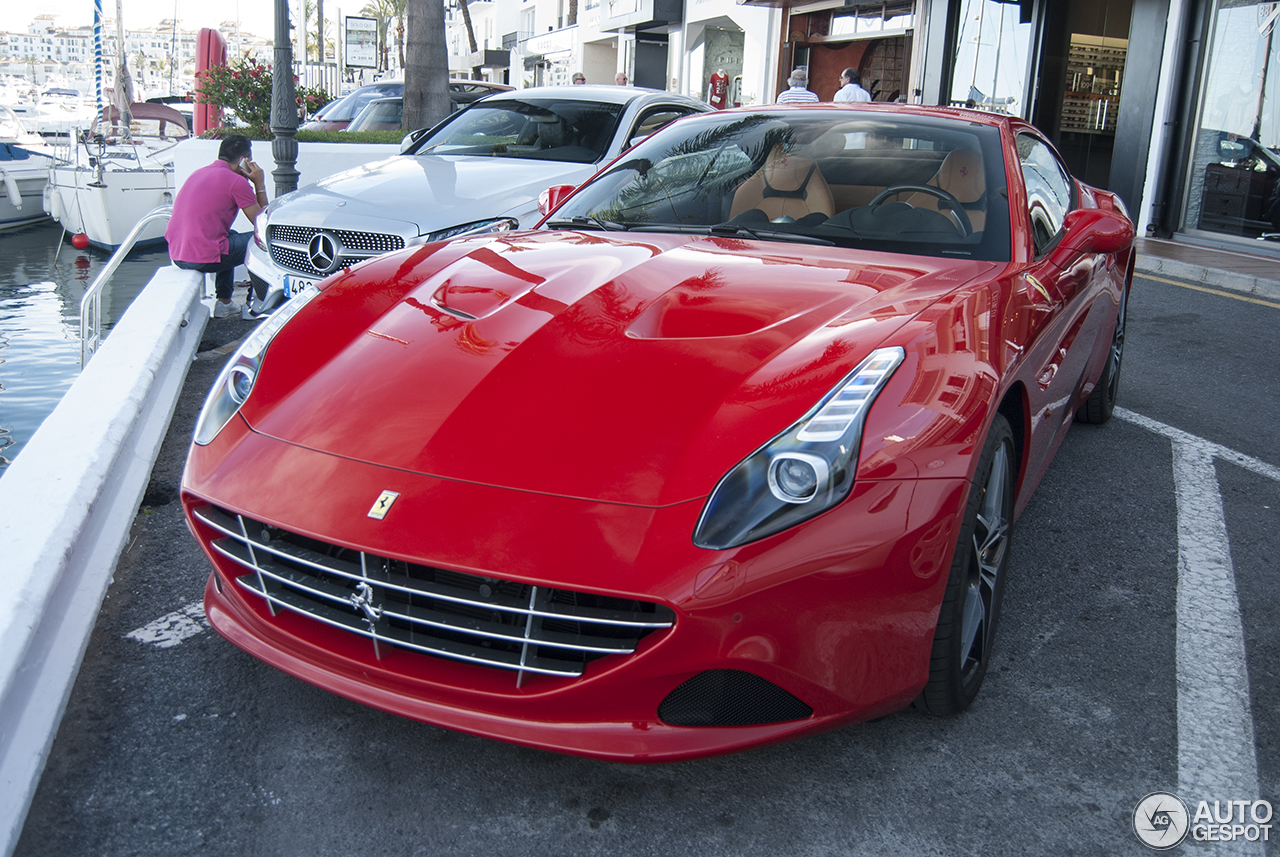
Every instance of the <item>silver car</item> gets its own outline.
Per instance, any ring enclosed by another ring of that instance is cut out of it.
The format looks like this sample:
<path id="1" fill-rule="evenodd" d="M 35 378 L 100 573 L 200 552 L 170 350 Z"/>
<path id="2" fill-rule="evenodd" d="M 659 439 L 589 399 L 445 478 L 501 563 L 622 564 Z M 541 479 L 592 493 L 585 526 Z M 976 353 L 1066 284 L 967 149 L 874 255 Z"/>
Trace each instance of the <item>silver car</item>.
<path id="1" fill-rule="evenodd" d="M 683 115 L 711 110 L 706 103 L 680 95 L 635 87 L 577 85 L 528 89 L 496 94 L 457 113 L 433 129 L 408 135 L 398 156 L 335 174 L 274 201 L 258 216 L 246 260 L 257 295 L 251 310 L 261 312 L 334 272 L 374 256 L 406 247 L 467 235 L 531 227 L 539 220 L 538 195 L 551 186 L 580 184 L 634 142 Z"/>

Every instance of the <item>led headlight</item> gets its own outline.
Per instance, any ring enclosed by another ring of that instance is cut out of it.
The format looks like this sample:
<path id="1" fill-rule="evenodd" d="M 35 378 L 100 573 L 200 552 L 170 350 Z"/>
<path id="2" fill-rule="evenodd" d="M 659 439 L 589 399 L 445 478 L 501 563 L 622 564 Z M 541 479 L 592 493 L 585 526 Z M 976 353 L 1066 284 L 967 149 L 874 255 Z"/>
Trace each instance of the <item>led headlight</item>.
<path id="1" fill-rule="evenodd" d="M 262 356 L 270 342 L 288 320 L 321 292 L 314 286 L 307 286 L 255 329 L 229 360 L 210 391 L 196 424 L 194 442 L 199 445 L 205 445 L 212 441 L 247 399 L 252 389 L 259 370 Z"/>
<path id="2" fill-rule="evenodd" d="M 507 232 L 518 228 L 518 222 L 515 218 L 504 217 L 479 221 L 460 225 L 432 232 L 420 239 L 421 243 L 428 243 L 495 232 Z"/>
<path id="3" fill-rule="evenodd" d="M 268 213 L 269 205 L 263 207 L 254 220 L 254 225 L 253 238 L 255 243 L 261 250 L 268 250 L 267 241 Z"/>
<path id="4" fill-rule="evenodd" d="M 851 491 L 864 420 L 872 402 L 905 357 L 904 348 L 894 347 L 875 350 L 804 416 L 741 462 L 720 480 L 705 506 L 693 536 L 696 546 L 720 551 L 769 536 L 811 518 L 842 501 Z"/>

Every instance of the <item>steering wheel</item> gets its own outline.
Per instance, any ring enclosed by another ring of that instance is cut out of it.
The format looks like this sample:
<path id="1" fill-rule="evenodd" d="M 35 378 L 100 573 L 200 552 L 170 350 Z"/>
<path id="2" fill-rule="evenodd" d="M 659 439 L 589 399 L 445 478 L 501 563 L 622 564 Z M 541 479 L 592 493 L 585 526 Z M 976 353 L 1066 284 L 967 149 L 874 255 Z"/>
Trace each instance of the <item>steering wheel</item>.
<path id="1" fill-rule="evenodd" d="M 952 194 L 936 186 L 926 185 L 905 184 L 888 187 L 868 203 L 868 207 L 875 207 L 884 203 L 887 198 L 905 192 L 919 192 L 928 194 L 939 198 L 952 213 L 952 218 L 963 237 L 970 237 L 973 233 L 972 224 L 961 202 Z"/>

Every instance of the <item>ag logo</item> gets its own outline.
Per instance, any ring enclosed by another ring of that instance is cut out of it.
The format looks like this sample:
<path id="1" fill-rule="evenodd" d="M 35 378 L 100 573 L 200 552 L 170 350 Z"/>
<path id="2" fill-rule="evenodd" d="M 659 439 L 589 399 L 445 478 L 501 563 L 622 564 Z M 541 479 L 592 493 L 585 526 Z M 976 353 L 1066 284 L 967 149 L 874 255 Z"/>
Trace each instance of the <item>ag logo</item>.
<path id="1" fill-rule="evenodd" d="M 1166 850 L 1178 846 L 1185 838 L 1189 828 L 1189 815 L 1186 805 L 1175 795 L 1163 792 L 1157 792 L 1148 795 L 1142 799 L 1135 809 L 1133 822 L 1136 835 L 1145 845 L 1158 850 Z"/>

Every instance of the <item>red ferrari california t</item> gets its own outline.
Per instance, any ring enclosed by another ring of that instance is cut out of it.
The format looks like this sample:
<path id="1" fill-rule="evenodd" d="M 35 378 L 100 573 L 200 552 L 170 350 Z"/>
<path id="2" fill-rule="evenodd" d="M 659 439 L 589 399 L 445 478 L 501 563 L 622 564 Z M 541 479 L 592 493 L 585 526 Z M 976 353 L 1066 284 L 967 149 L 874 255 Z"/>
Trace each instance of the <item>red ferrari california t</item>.
<path id="1" fill-rule="evenodd" d="M 622 761 L 663 761 L 721 753 L 880 716 L 912 704 L 935 715 L 963 711 L 980 690 L 995 640 L 1012 527 L 1073 421 L 1106 422 L 1117 396 L 1135 232 L 1118 197 L 1074 180 L 1047 139 L 1024 121 L 982 112 L 871 104 L 733 110 L 683 118 L 632 148 L 578 189 L 549 188 L 553 211 L 540 228 L 419 246 L 345 269 L 296 296 L 244 341 L 209 394 L 188 459 L 181 496 L 191 529 L 213 562 L 204 602 L 212 627 L 245 651 L 308 682 L 369 705 L 434 724 L 536 747 Z"/>

